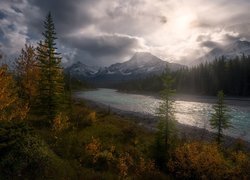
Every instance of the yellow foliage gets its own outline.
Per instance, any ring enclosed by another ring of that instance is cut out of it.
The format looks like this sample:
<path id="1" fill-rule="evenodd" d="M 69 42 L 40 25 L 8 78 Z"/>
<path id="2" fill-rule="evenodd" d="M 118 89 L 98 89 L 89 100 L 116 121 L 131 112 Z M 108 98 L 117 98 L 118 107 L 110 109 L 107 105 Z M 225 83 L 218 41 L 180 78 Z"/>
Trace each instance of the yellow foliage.
<path id="1" fill-rule="evenodd" d="M 16 119 L 21 120 L 25 119 L 29 109 L 27 104 L 23 104 L 19 98 L 17 93 L 17 89 L 16 85 L 12 76 L 8 71 L 8 69 L 7 65 L 3 65 L 0 69 L 0 121 L 8 121 Z"/>
<path id="2" fill-rule="evenodd" d="M 96 121 L 96 112 L 94 111 L 92 112 L 90 112 L 87 117 L 87 119 L 91 121 L 92 123 Z"/>
<path id="3" fill-rule="evenodd" d="M 111 145 L 112 146 L 108 149 L 102 149 L 102 148 L 101 144 L 99 140 L 92 137 L 92 142 L 86 145 L 86 151 L 91 155 L 93 159 L 92 161 L 94 164 L 100 159 L 105 159 L 105 160 L 108 164 L 116 159 L 113 154 L 114 154 L 115 150 L 115 146 Z"/>
<path id="4" fill-rule="evenodd" d="M 201 177 L 206 179 L 210 178 L 212 179 L 220 177 L 224 177 L 228 172 L 228 168 L 227 163 L 219 149 L 217 145 L 213 144 L 210 144 L 195 142 L 191 143 L 187 143 L 182 146 L 178 147 L 175 151 L 173 157 L 169 162 L 168 164 L 169 170 L 175 174 L 179 177 L 190 178 L 201 178 Z"/>
<path id="5" fill-rule="evenodd" d="M 146 173 L 154 172 L 156 171 L 154 162 L 150 160 L 148 161 L 147 161 L 143 158 L 141 156 L 138 164 L 136 168 L 136 174 L 140 176 L 141 175 L 148 174 Z"/>
<path id="6" fill-rule="evenodd" d="M 64 114 L 61 112 L 57 114 L 53 121 L 53 129 L 56 133 L 60 132 L 65 129 L 68 128 L 69 124 L 69 120 L 68 116 Z"/>
<path id="7" fill-rule="evenodd" d="M 241 151 L 237 151 L 239 152 L 232 152 L 231 155 L 232 160 L 234 165 L 231 171 L 231 177 L 245 179 L 249 179 L 250 177 L 250 156 L 245 153 Z"/>
<path id="8" fill-rule="evenodd" d="M 91 142 L 88 144 L 87 144 L 85 149 L 87 153 L 91 155 L 93 158 L 93 162 L 94 164 L 97 160 L 98 156 L 101 151 L 101 144 L 99 140 L 100 139 L 97 139 L 93 137 L 92 138 L 92 142 Z"/>
<path id="9" fill-rule="evenodd" d="M 133 159 L 130 155 L 129 153 L 126 153 L 122 155 L 118 158 L 118 168 L 120 176 L 124 178 L 127 177 L 127 176 L 129 172 L 129 168 L 134 165 Z"/>

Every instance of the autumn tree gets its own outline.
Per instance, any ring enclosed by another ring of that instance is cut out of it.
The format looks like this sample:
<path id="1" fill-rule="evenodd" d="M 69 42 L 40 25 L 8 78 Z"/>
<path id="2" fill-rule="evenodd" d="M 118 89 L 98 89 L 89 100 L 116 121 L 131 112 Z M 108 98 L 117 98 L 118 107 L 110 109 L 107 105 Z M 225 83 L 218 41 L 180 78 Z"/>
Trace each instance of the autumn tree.
<path id="1" fill-rule="evenodd" d="M 8 70 L 8 66 L 4 64 L 0 68 L 0 116 L 0 121 L 9 121 L 14 120 L 16 119 L 21 120 L 25 118 L 29 109 L 28 108 L 26 104 L 22 103 L 18 96 L 17 89 L 15 82 L 12 75 L 11 74 Z"/>
<path id="2" fill-rule="evenodd" d="M 224 102 L 224 95 L 223 91 L 219 91 L 217 95 L 218 101 L 217 99 L 217 103 L 213 106 L 214 112 L 210 120 L 210 124 L 212 128 L 217 130 L 216 142 L 217 141 L 219 145 L 220 144 L 223 136 L 223 130 L 229 128 L 230 126 L 230 117 L 227 112 L 228 112 L 227 108 Z"/>
<path id="3" fill-rule="evenodd" d="M 18 79 L 18 85 L 20 88 L 20 94 L 21 98 L 26 100 L 30 107 L 33 102 L 38 94 L 38 85 L 37 81 L 39 77 L 39 70 L 37 66 L 37 59 L 36 52 L 35 48 L 31 45 L 29 45 L 25 44 L 25 48 L 21 50 L 21 54 L 19 56 L 16 61 L 16 71 Z"/>
<path id="4" fill-rule="evenodd" d="M 162 79 L 163 83 L 164 89 L 161 93 L 162 98 L 162 102 L 161 103 L 158 110 L 158 115 L 160 120 L 158 128 L 158 132 L 156 134 L 156 138 L 154 144 L 154 158 L 156 162 L 160 168 L 164 168 L 164 165 L 167 159 L 167 155 L 175 136 L 175 126 L 174 107 L 174 103 L 173 96 L 175 91 L 174 91 L 172 87 L 174 81 L 170 74 L 168 68 Z"/>
<path id="5" fill-rule="evenodd" d="M 61 63 L 61 59 L 60 54 L 56 52 L 56 35 L 54 23 L 51 14 L 49 13 L 46 18 L 44 22 L 44 29 L 43 35 L 44 39 L 39 42 L 37 50 L 38 60 L 38 65 L 40 72 L 40 77 L 38 83 L 39 83 L 38 90 L 39 88 L 38 103 L 38 110 L 40 114 L 44 116 L 51 121 L 52 121 L 62 106 L 64 93 L 63 71 L 60 65 Z"/>

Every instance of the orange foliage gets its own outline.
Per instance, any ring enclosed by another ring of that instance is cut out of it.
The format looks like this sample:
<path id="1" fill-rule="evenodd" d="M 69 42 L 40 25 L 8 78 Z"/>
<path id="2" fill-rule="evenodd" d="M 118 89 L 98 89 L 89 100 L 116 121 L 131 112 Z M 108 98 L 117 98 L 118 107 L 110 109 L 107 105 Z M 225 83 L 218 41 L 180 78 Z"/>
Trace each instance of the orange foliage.
<path id="1" fill-rule="evenodd" d="M 64 114 L 61 112 L 57 114 L 53 121 L 53 129 L 56 133 L 60 132 L 65 129 L 68 128 L 69 124 L 69 120 L 68 116 Z"/>
<path id="2" fill-rule="evenodd" d="M 29 110 L 27 104 L 25 104 L 21 103 L 21 101 L 18 96 L 17 89 L 16 85 L 12 76 L 8 71 L 8 69 L 7 65 L 3 65 L 0 69 L 0 121 L 8 121 L 16 119 L 21 120 L 23 120 L 26 116 Z"/>
<path id="3" fill-rule="evenodd" d="M 244 179 L 250 179 L 250 156 L 245 153 L 241 151 L 237 151 L 239 152 L 232 152 L 231 155 L 232 160 L 233 164 L 233 168 L 231 170 L 231 177 L 234 177 L 236 180 L 237 178 Z"/>
<path id="4" fill-rule="evenodd" d="M 90 112 L 87 117 L 88 120 L 93 123 L 96 121 L 96 112 L 94 111 L 92 112 Z"/>
<path id="5" fill-rule="evenodd" d="M 114 154 L 115 150 L 115 146 L 111 145 L 109 149 L 103 149 L 102 145 L 101 144 L 100 140 L 93 137 L 92 138 L 92 142 L 91 142 L 88 144 L 87 144 L 85 149 L 88 154 L 92 157 L 92 162 L 93 164 L 97 164 L 99 161 L 103 160 L 106 165 L 108 166 L 112 165 L 111 164 L 115 159 Z"/>
<path id="6" fill-rule="evenodd" d="M 118 168 L 120 176 L 124 178 L 127 177 L 127 176 L 129 172 L 129 168 L 134 164 L 133 159 L 130 155 L 129 153 L 126 153 L 122 155 L 118 158 Z"/>
<path id="7" fill-rule="evenodd" d="M 156 171 L 154 162 L 150 160 L 148 161 L 147 162 L 144 158 L 140 157 L 139 163 L 137 165 L 136 170 L 136 174 L 140 176 L 141 175 L 148 174 L 146 173 L 151 173 Z"/>
<path id="8" fill-rule="evenodd" d="M 176 176 L 180 177 L 189 178 L 201 178 L 201 177 L 206 179 L 210 178 L 212 179 L 220 177 L 224 177 L 228 172 L 228 167 L 227 163 L 219 149 L 217 145 L 213 144 L 210 144 L 195 142 L 191 143 L 187 143 L 182 146 L 178 147 L 175 151 L 173 157 L 169 162 L 168 165 L 170 172 L 173 172 Z"/>

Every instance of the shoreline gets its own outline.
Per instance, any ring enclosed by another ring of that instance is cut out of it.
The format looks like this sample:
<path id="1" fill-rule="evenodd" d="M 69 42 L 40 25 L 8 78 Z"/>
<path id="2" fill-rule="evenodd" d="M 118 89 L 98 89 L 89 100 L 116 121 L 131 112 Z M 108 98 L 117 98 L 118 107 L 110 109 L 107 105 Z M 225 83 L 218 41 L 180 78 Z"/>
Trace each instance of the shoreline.
<path id="1" fill-rule="evenodd" d="M 131 118 L 137 125 L 142 127 L 150 131 L 155 132 L 157 129 L 157 117 L 155 116 L 145 114 L 137 112 L 127 111 L 126 111 L 111 107 L 107 105 L 89 100 L 85 99 L 80 99 L 74 98 L 78 101 L 84 101 L 89 107 L 94 109 L 98 111 L 109 111 L 113 114 L 126 118 Z M 180 122 L 176 122 L 176 127 L 178 131 L 178 136 L 182 138 L 182 139 L 191 140 L 203 141 L 212 142 L 214 141 L 215 133 L 202 128 L 197 127 L 179 123 Z M 230 148 L 235 147 L 238 141 L 239 143 L 239 139 L 230 136 L 224 135 L 223 144 L 225 147 Z M 244 146 L 247 151 L 250 151 L 250 142 L 244 140 L 240 140 L 242 142 L 243 142 Z"/>

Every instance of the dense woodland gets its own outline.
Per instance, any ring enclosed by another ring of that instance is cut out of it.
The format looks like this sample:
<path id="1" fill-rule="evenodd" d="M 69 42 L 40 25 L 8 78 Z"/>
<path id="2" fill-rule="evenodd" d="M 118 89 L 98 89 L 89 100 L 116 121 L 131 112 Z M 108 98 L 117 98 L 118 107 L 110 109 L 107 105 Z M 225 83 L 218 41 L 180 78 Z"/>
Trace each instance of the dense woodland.
<path id="1" fill-rule="evenodd" d="M 181 69 L 175 72 L 170 73 L 175 80 L 174 87 L 178 93 L 182 93 L 200 95 L 216 95 L 219 90 L 223 90 L 226 95 L 231 96 L 250 96 L 250 56 L 243 56 L 232 59 L 226 59 L 222 57 L 210 63 L 202 64 L 195 67 Z M 139 79 L 115 85 L 118 89 L 129 91 L 141 91 L 158 92 L 163 89 L 162 77 L 164 77 L 164 73 L 162 76 L 154 76 L 148 77 L 144 79 Z"/>
<path id="2" fill-rule="evenodd" d="M 177 178 L 194 179 L 249 179 L 250 157 L 244 141 L 240 140 L 233 142 L 226 149 L 223 143 L 223 130 L 229 127 L 230 120 L 226 115 L 226 106 L 223 101 L 224 95 L 222 91 L 218 94 L 218 103 L 214 107 L 215 112 L 211 119 L 211 126 L 218 131 L 213 142 L 202 139 L 188 139 L 188 134 L 181 136 L 175 126 L 174 109 L 172 96 L 174 92 L 173 85 L 180 89 L 181 82 L 193 82 L 193 87 L 197 88 L 197 92 L 204 93 L 212 93 L 218 89 L 230 86 L 223 77 L 223 73 L 226 73 L 231 77 L 229 70 L 239 72 L 239 76 L 232 76 L 235 89 L 225 89 L 225 92 L 237 93 L 246 96 L 250 86 L 245 86 L 245 81 L 250 81 L 246 69 L 250 67 L 246 59 L 226 62 L 221 60 L 209 65 L 204 65 L 190 70 L 184 69 L 173 74 L 167 73 L 161 77 L 153 77 L 158 81 L 153 81 L 147 85 L 161 91 L 163 102 L 159 108 L 159 126 L 157 131 L 150 131 L 137 124 L 137 119 L 118 115 L 109 110 L 90 107 L 87 102 L 72 98 L 72 88 L 78 88 L 84 85 L 64 75 L 61 65 L 61 57 L 56 48 L 56 36 L 55 27 L 50 13 L 44 21 L 43 38 L 35 47 L 31 45 L 25 45 L 16 61 L 15 70 L 10 70 L 7 64 L 2 63 L 0 69 L 0 179 L 116 179 L 173 179 Z M 201 82 L 211 83 L 205 78 L 217 79 L 215 89 L 205 89 L 204 85 L 200 90 L 193 78 L 199 78 Z M 215 68 L 223 66 L 225 72 Z M 176 78 L 175 85 L 172 75 Z M 237 81 L 241 77 L 243 81 Z M 212 73 L 222 73 L 217 75 Z M 226 82 L 221 85 L 221 81 Z"/>

